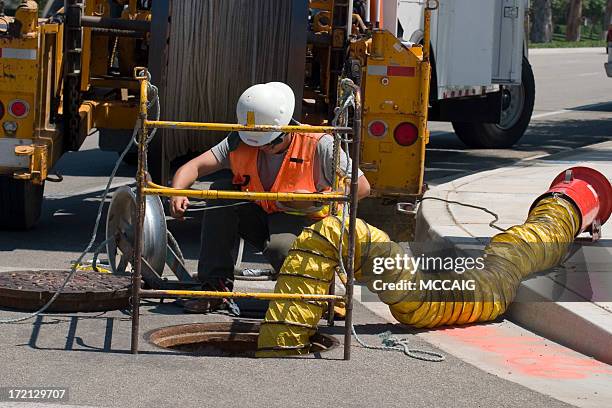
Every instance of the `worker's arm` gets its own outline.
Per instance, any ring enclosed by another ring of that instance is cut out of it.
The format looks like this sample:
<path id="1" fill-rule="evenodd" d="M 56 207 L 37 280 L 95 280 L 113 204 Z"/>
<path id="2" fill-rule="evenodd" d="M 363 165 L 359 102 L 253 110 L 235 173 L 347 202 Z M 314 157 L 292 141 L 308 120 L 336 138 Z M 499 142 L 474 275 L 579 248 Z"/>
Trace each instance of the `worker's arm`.
<path id="1" fill-rule="evenodd" d="M 358 199 L 360 200 L 369 196 L 371 191 L 371 187 L 369 182 L 365 176 L 366 175 L 361 175 L 358 180 Z"/>
<path id="2" fill-rule="evenodd" d="M 337 172 L 338 172 L 342 179 L 346 174 L 348 177 L 347 182 L 350 182 L 352 163 L 347 154 L 341 149 L 339 157 L 339 161 L 337 169 L 334 169 L 334 140 L 332 135 L 324 135 L 320 140 L 317 149 L 317 155 L 320 161 L 322 172 L 319 176 L 324 178 L 327 183 L 332 184 Z M 370 195 L 370 186 L 369 182 L 361 170 L 358 170 L 358 199 L 360 200 Z"/>
<path id="3" fill-rule="evenodd" d="M 177 189 L 187 189 L 191 187 L 198 178 L 203 177 L 216 172 L 222 169 L 222 165 L 217 159 L 210 149 L 204 153 L 188 162 L 179 168 L 174 177 L 172 183 L 172 188 Z M 182 219 L 189 205 L 189 201 L 187 197 L 172 197 L 170 200 L 170 210 L 172 217 Z"/>

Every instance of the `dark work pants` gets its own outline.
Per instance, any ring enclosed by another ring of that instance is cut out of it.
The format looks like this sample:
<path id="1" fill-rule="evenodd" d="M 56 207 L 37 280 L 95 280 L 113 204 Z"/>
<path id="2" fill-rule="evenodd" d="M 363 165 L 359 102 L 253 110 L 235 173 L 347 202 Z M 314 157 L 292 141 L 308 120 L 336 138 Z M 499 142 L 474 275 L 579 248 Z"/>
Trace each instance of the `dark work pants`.
<path id="1" fill-rule="evenodd" d="M 313 221 L 307 217 L 291 215 L 283 213 L 268 214 L 258 205 L 253 202 L 236 206 L 222 208 L 205 211 L 202 219 L 201 247 L 198 268 L 198 280 L 203 283 L 209 283 L 215 287 L 220 279 L 227 281 L 233 281 L 234 269 L 239 238 L 241 237 L 263 253 L 276 272 L 279 272 L 291 246 L 304 227 L 311 225 Z M 211 185 L 210 190 L 234 190 L 230 180 L 220 180 Z M 211 200 L 208 205 L 217 206 L 236 204 L 236 200 Z"/>

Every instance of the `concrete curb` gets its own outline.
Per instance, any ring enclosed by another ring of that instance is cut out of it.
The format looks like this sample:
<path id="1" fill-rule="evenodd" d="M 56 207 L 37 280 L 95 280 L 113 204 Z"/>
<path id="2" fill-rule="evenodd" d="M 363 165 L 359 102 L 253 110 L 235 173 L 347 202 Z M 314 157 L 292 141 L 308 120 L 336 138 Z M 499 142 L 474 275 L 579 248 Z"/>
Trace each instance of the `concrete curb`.
<path id="1" fill-rule="evenodd" d="M 511 320 L 532 331 L 561 344 L 606 363 L 612 364 L 612 320 L 610 310 L 581 298 L 553 301 L 555 293 L 568 293 L 567 288 L 543 275 L 523 281 L 520 287 L 518 298 L 527 298 L 531 301 L 516 301 L 508 311 L 508 316 Z M 430 199 L 423 202 L 417 215 L 415 254 L 420 250 L 419 243 L 426 243 L 451 247 L 459 256 L 480 256 L 482 250 L 489 240 L 497 231 L 485 226 L 491 216 L 485 214 L 479 226 L 464 225 L 460 222 L 447 203 Z M 498 181 L 500 176 L 507 177 L 510 184 L 518 178 L 511 173 L 519 171 L 537 174 L 542 166 L 548 168 L 553 165 L 570 167 L 581 161 L 580 157 L 584 153 L 599 149 L 606 150 L 612 149 L 612 142 L 606 142 L 571 151 L 549 156 L 544 160 L 532 160 L 515 163 L 511 166 L 469 175 L 435 187 L 427 192 L 423 198 L 455 199 L 463 193 L 461 201 L 490 207 L 498 197 L 474 188 L 474 192 L 458 191 L 472 183 L 481 182 L 487 179 Z M 529 208 L 522 208 L 511 217 L 503 216 L 503 221 L 511 224 L 498 224 L 504 227 L 522 223 Z M 514 195 L 521 197 L 522 201 L 535 199 L 532 193 L 522 191 Z M 513 189 L 513 184 L 508 186 L 508 190 Z M 612 163 L 612 153 L 608 161 Z M 474 237 L 474 229 L 478 233 Z"/>

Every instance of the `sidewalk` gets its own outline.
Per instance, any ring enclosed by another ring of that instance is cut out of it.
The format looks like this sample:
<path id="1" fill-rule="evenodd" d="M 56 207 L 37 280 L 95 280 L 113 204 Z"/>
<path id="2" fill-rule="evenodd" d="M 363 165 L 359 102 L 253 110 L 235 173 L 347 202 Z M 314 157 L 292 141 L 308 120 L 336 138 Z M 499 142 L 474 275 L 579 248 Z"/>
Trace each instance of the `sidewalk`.
<path id="1" fill-rule="evenodd" d="M 564 48 L 529 48 L 529 55 L 540 55 L 563 54 L 606 54 L 606 49 L 605 45 L 600 47 L 586 47 L 574 48 L 570 47 Z"/>
<path id="2" fill-rule="evenodd" d="M 612 270 L 612 224 L 604 225 L 601 241 L 594 243 L 581 241 L 576 252 L 566 261 L 565 268 L 558 268 L 526 280 L 522 283 L 517 300 L 509 310 L 508 316 L 511 320 L 536 333 L 608 364 L 612 364 Z M 612 174 L 612 142 L 605 142 L 536 160 L 520 162 L 512 166 L 475 174 L 440 185 L 427 192 L 425 197 L 433 197 L 486 207 L 499 215 L 499 226 L 506 227 L 523 223 L 534 200 L 548 189 L 553 179 L 565 169 L 580 165 L 594 168 L 610 178 Z M 460 254 L 478 256 L 491 237 L 499 232 L 488 225 L 493 217 L 479 210 L 432 200 L 423 201 L 417 220 L 416 242 L 436 242 L 440 244 L 453 246 Z"/>

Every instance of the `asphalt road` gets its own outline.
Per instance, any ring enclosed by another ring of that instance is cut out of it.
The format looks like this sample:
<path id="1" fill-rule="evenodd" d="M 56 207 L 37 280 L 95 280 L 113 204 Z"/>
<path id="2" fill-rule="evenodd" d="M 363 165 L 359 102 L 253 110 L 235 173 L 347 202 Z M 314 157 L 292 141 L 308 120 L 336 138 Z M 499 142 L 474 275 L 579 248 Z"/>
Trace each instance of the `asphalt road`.
<path id="1" fill-rule="evenodd" d="M 194 357 L 157 348 L 142 340 L 139 356 L 129 355 L 130 319 L 119 311 L 104 314 L 94 313 L 74 315 L 64 314 L 43 317 L 21 324 L 4 327 L 0 339 L 0 357 L 2 361 L 1 387 L 52 386 L 69 388 L 69 404 L 106 407 L 331 407 L 523 407 L 562 408 L 568 405 L 485 372 L 451 355 L 442 363 L 432 363 L 409 358 L 401 353 L 366 350 L 354 344 L 350 362 L 342 361 L 342 347 L 302 358 L 278 359 L 237 358 L 208 356 Z M 142 308 L 141 333 L 167 326 L 194 322 L 225 321 L 227 317 L 220 315 L 193 316 L 183 314 L 173 306 L 152 303 Z M 380 344 L 376 334 L 389 330 L 400 336 L 406 336 L 406 329 L 387 323 L 357 303 L 355 313 L 355 330 L 369 344 Z M 410 348 L 430 350 L 436 349 L 416 336 L 410 336 Z M 342 334 L 342 321 L 336 327 L 321 329 L 328 334 Z M 7 313 L 0 311 L 0 319 L 7 318 Z"/>
<path id="2" fill-rule="evenodd" d="M 524 405 L 545 407 L 562 405 L 556 401 L 490 375 L 453 358 L 433 368 L 428 364 L 411 364 L 398 370 L 398 357 L 387 355 L 370 355 L 359 351 L 356 359 L 367 363 L 347 366 L 347 370 L 323 364 L 312 368 L 308 381 L 300 383 L 301 364 L 288 362 L 268 363 L 273 375 L 263 374 L 262 366 L 249 360 L 240 365 L 236 359 L 211 361 L 225 376 L 208 375 L 210 368 L 178 359 L 170 361 L 156 356 L 138 358 L 150 372 L 146 381 L 147 387 L 154 387 L 161 381 L 182 395 L 188 395 L 199 383 L 191 381 L 193 376 L 211 376 L 203 385 L 210 390 L 228 390 L 227 379 L 232 378 L 236 389 L 247 390 L 240 396 L 245 404 L 255 398 L 247 397 L 261 390 L 258 384 L 269 387 L 263 396 L 277 399 L 285 405 L 297 405 L 295 395 L 318 402 L 323 394 L 338 394 L 338 403 L 359 396 L 361 402 L 374 404 L 388 394 L 391 402 L 395 393 L 405 404 L 419 406 L 511 406 Z M 475 171 L 503 166 L 515 161 L 567 150 L 612 138 L 612 81 L 603 73 L 604 51 L 597 50 L 589 53 L 573 52 L 532 55 L 538 92 L 534 121 L 525 137 L 514 150 L 470 150 L 465 148 L 451 132 L 449 124 L 432 124 L 433 134 L 428 152 L 427 179 L 431 185 L 449 178 L 456 178 Z M 65 177 L 62 184 L 46 183 L 46 199 L 40 224 L 36 229 L 26 232 L 1 232 L 0 237 L 0 267 L 30 268 L 66 268 L 85 246 L 89 240 L 105 179 L 112 170 L 117 155 L 96 150 L 96 139 L 91 137 L 80 152 L 67 154 L 56 168 Z M 26 384 L 41 378 L 42 372 L 70 373 L 70 363 L 93 361 L 93 365 L 85 371 L 89 377 L 110 387 L 123 387 L 120 394 L 130 405 L 155 402 L 146 394 L 139 400 L 130 399 L 126 390 L 143 382 L 124 375 L 115 378 L 106 358 L 99 354 L 53 351 L 48 363 L 40 365 L 40 371 L 25 370 L 19 374 L 20 367 L 38 365 L 37 359 L 46 357 L 41 350 L 32 350 L 15 345 L 27 343 L 31 326 L 11 329 L 9 337 L 1 342 L 5 352 L 0 354 L 9 364 L 12 379 Z M 188 260 L 188 268 L 194 270 L 199 236 L 198 221 L 193 219 L 185 222 L 171 222 L 170 227 L 179 239 Z M 82 397 L 78 402 L 115 406 L 122 404 L 116 400 L 108 400 L 105 393 L 92 393 L 83 382 L 77 391 Z M 135 167 L 122 165 L 113 185 L 130 184 Z M 134 375 L 136 366 L 128 358 L 113 356 L 121 373 Z M 359 314 L 361 321 L 381 323 L 364 312 Z M 154 376 L 167 368 L 171 364 L 173 375 Z M 212 399 L 216 402 L 229 402 L 224 394 L 218 394 Z M 188 383 L 180 380 L 182 369 L 187 368 Z M 60 331 L 54 335 L 59 345 L 66 336 Z M 170 391 L 164 396 L 165 405 L 172 404 L 168 396 L 179 395 Z M 344 386 L 362 391 L 343 395 Z M 97 242 L 103 241 L 104 229 L 99 228 Z M 367 393 L 368 385 L 377 388 L 375 393 Z M 244 368 L 248 378 L 238 378 Z M 321 375 L 326 381 L 317 380 L 313 375 Z M 396 373 L 385 381 L 384 376 L 392 372 Z M 127 346 L 122 342 L 120 347 L 123 351 Z M 201 396 L 210 391 L 202 390 Z"/>

